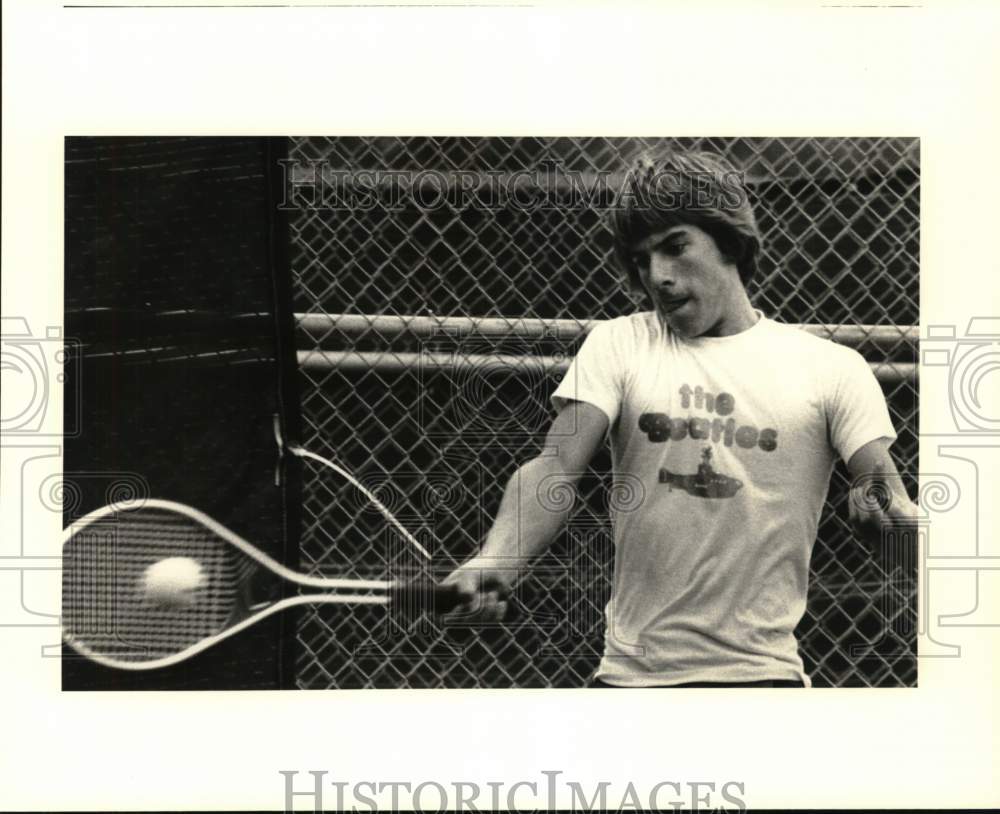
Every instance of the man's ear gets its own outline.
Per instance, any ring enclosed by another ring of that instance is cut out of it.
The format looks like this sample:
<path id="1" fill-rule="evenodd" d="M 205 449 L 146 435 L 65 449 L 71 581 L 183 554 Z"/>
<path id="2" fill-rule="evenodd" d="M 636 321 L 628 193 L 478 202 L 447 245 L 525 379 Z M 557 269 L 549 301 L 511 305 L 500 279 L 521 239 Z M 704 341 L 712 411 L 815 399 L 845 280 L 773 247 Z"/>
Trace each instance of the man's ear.
<path id="1" fill-rule="evenodd" d="M 730 235 L 728 240 L 720 235 L 709 233 L 709 235 L 716 246 L 724 262 L 728 265 L 734 266 L 739 270 L 740 263 L 745 253 L 744 248 L 739 242 L 732 239 Z"/>

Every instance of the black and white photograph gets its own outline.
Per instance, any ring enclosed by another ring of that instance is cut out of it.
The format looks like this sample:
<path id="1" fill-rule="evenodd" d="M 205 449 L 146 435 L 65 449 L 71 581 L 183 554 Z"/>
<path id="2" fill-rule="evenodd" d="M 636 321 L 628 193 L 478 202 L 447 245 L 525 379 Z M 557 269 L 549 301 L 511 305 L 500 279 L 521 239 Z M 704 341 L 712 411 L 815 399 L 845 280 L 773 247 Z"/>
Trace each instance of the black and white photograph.
<path id="1" fill-rule="evenodd" d="M 66 140 L 66 331 L 78 343 L 63 413 L 80 423 L 67 448 L 63 587 L 64 689 L 747 687 L 916 687 L 916 559 L 905 552 L 915 533 L 917 389 L 915 348 L 919 319 L 919 140 L 904 138 L 110 138 Z"/>
<path id="2" fill-rule="evenodd" d="M 998 805 L 995 682 L 1000 617 L 996 504 L 1000 320 L 994 258 L 999 8 L 958 0 L 905 4 L 795 3 L 325 2 L 9 2 L 3 6 L 2 327 L 0 331 L 0 691 L 5 702 L 0 757 L 2 811 L 529 811 L 980 810 Z"/>

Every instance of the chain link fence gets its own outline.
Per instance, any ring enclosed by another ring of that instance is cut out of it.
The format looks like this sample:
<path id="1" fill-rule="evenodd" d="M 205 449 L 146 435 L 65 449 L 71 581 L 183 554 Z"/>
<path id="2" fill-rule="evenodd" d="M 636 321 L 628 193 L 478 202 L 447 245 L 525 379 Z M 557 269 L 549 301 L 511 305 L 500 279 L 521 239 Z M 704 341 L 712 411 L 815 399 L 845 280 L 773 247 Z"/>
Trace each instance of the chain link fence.
<path id="1" fill-rule="evenodd" d="M 893 450 L 911 495 L 915 497 L 917 464 L 916 326 L 918 322 L 919 143 L 914 139 L 315 138 L 293 139 L 286 172 L 299 343 L 305 446 L 350 467 L 430 550 L 440 574 L 475 553 L 497 510 L 504 486 L 517 467 L 538 452 L 552 415 L 548 400 L 591 322 L 635 311 L 614 265 L 607 211 L 627 160 L 643 149 L 672 145 L 717 151 L 745 171 L 763 236 L 763 257 L 751 298 L 767 315 L 859 348 L 872 365 L 885 391 L 899 438 Z M 486 629 L 464 629 L 372 610 L 322 606 L 304 611 L 299 626 L 298 685 L 303 688 L 396 687 L 579 687 L 599 660 L 613 564 L 608 508 L 630 498 L 611 489 L 609 452 L 605 449 L 579 484 L 577 505 L 565 530 L 518 589 L 511 621 Z M 916 682 L 916 563 L 862 548 L 848 528 L 846 469 L 838 466 L 812 558 L 808 610 L 797 631 L 806 666 L 817 686 L 914 686 Z M 319 470 L 306 470 L 302 566 L 316 575 L 404 576 L 420 566 L 417 558 L 355 489 Z"/>

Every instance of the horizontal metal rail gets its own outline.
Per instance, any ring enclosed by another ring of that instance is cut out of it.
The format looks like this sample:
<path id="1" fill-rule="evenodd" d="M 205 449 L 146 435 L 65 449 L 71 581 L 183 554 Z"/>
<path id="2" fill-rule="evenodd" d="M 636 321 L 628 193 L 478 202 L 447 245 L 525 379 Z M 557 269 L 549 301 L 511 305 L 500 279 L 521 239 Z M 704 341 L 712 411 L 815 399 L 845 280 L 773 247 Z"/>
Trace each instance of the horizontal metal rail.
<path id="1" fill-rule="evenodd" d="M 403 335 L 416 338 L 460 338 L 469 336 L 498 339 L 513 338 L 544 340 L 574 341 L 589 333 L 599 320 L 475 317 L 455 317 L 300 313 L 294 315 L 302 348 L 304 336 L 320 346 L 337 334 L 354 339 L 371 333 L 389 341 Z M 151 314 L 127 309 L 93 308 L 67 313 L 67 325 L 72 324 L 72 333 L 89 338 L 86 346 L 103 341 L 111 346 L 103 349 L 105 353 L 121 353 L 121 344 L 130 338 L 148 343 L 159 337 L 161 346 L 206 345 L 209 337 L 218 337 L 223 322 L 226 343 L 271 335 L 273 316 L 266 313 L 225 314 L 206 311 L 184 310 Z M 914 353 L 919 337 L 918 326 L 895 325 L 801 324 L 800 328 L 812 334 L 854 348 L 867 346 L 877 350 L 887 358 L 894 354 Z"/>
<path id="2" fill-rule="evenodd" d="M 477 336 L 487 338 L 510 338 L 574 340 L 590 332 L 599 320 L 516 318 L 493 318 L 336 314 L 310 314 L 295 314 L 298 331 L 319 344 L 336 331 L 353 339 L 371 331 L 385 339 L 406 335 L 418 338 Z M 821 324 L 799 324 L 800 328 L 816 336 L 855 348 L 868 343 L 887 355 L 900 348 L 915 349 L 919 336 L 918 326 Z"/>
<path id="3" fill-rule="evenodd" d="M 565 373 L 571 361 L 569 357 L 538 355 L 379 351 L 379 352 L 300 350 L 297 355 L 300 369 L 313 372 L 333 371 L 360 372 L 375 370 L 380 373 L 397 374 L 412 371 L 448 370 L 461 373 L 474 372 L 480 375 L 494 373 L 513 373 L 519 375 L 544 375 Z M 877 379 L 883 384 L 894 384 L 904 381 L 917 381 L 917 366 L 913 363 L 891 362 L 876 362 L 869 365 Z"/>

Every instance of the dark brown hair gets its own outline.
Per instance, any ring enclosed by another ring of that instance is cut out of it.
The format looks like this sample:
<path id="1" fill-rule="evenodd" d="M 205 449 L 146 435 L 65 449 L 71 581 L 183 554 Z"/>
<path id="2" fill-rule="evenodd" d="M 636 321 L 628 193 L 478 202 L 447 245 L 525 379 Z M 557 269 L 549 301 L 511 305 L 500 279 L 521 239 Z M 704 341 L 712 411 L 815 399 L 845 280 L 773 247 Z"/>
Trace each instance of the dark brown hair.
<path id="1" fill-rule="evenodd" d="M 616 255 L 632 293 L 645 296 L 638 267 L 633 256 L 635 246 L 650 235 L 679 224 L 687 224 L 699 227 L 713 238 L 720 252 L 736 264 L 745 288 L 756 273 L 761 239 L 742 174 L 720 156 L 707 152 L 668 151 L 661 153 L 639 155 L 629 170 L 612 211 L 612 225 Z"/>

